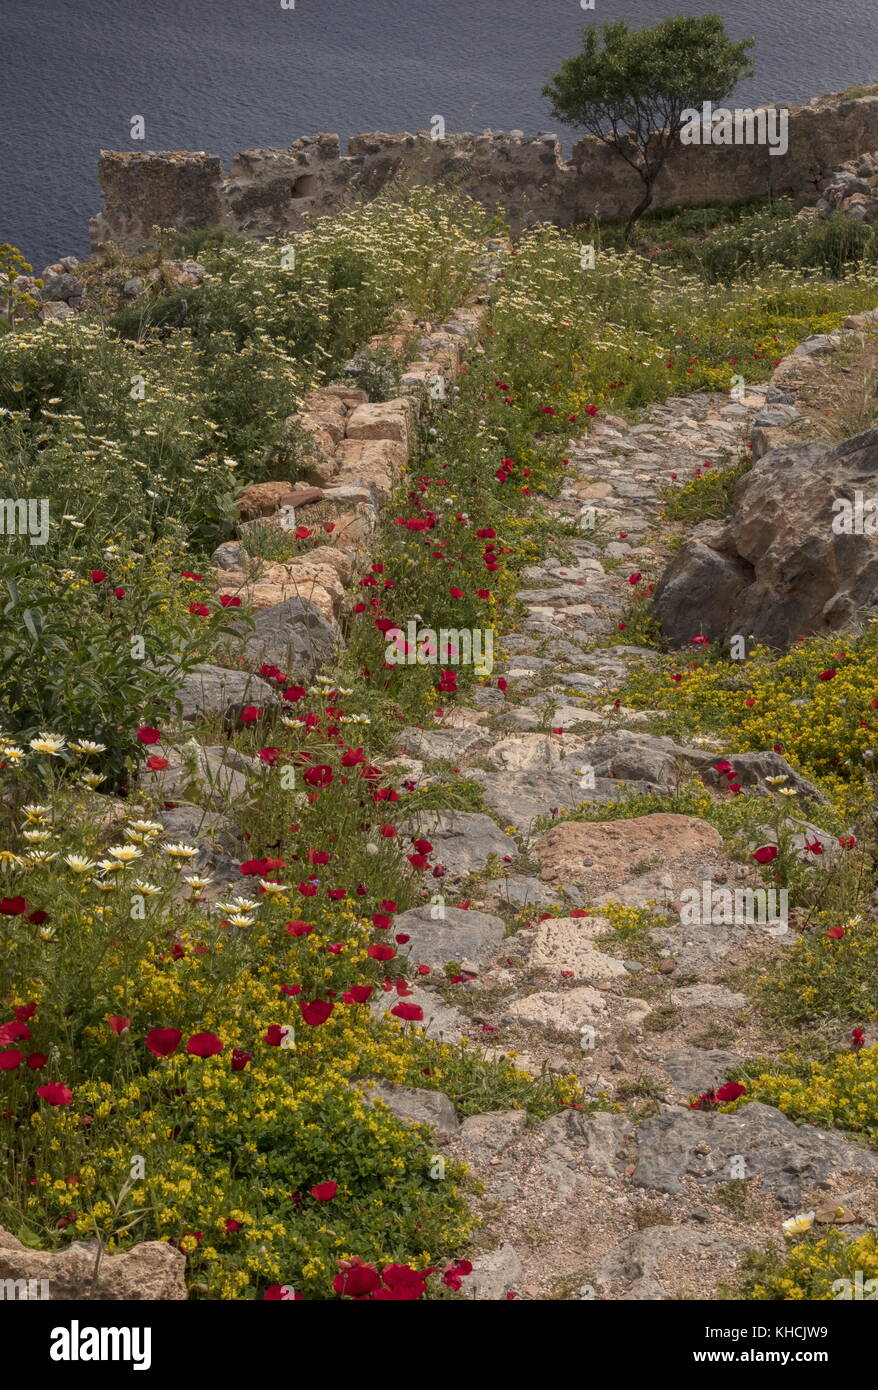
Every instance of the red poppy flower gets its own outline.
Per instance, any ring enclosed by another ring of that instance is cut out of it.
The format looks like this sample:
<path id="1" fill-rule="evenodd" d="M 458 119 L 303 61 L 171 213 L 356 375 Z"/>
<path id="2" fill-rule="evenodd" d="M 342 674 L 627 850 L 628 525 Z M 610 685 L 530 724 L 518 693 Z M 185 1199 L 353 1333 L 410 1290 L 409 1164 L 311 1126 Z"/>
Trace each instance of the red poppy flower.
<path id="1" fill-rule="evenodd" d="M 26 1024 L 15 1020 L 0 1026 L 0 1045 L 5 1045 L 20 1040 L 28 1040 L 30 1037 L 30 1031 Z"/>
<path id="2" fill-rule="evenodd" d="M 381 944 L 372 944 L 367 949 L 367 955 L 371 958 L 380 961 L 386 961 L 392 959 L 396 956 L 396 952 L 392 947 Z"/>
<path id="3" fill-rule="evenodd" d="M 0 1071 L 10 1071 L 17 1070 L 24 1060 L 24 1054 L 15 1049 L 8 1049 L 0 1052 Z"/>
<path id="4" fill-rule="evenodd" d="M 865 1045 L 865 1035 L 862 1027 L 855 1027 L 851 1033 L 851 1045 L 855 1050 Z"/>
<path id="5" fill-rule="evenodd" d="M 346 1005 L 357 1004 L 362 1004 L 368 1002 L 374 991 L 374 986 L 353 986 L 342 995 L 342 1000 Z"/>
<path id="6" fill-rule="evenodd" d="M 303 778 L 306 783 L 313 787 L 321 787 L 328 786 L 333 780 L 333 773 L 331 767 L 323 764 L 319 764 L 309 768 L 303 773 Z"/>
<path id="7" fill-rule="evenodd" d="M 0 914 L 11 916 L 23 915 L 27 909 L 28 903 L 26 898 L 21 896 L 3 898 L 0 902 Z"/>
<path id="8" fill-rule="evenodd" d="M 37 1052 L 27 1055 L 26 1064 L 29 1069 L 36 1071 L 41 1070 L 46 1064 L 48 1060 L 47 1054 Z"/>
<path id="9" fill-rule="evenodd" d="M 714 1094 L 716 1102 L 726 1103 L 733 1101 L 745 1094 L 746 1088 L 738 1082 L 727 1082 L 716 1090 Z"/>
<path id="10" fill-rule="evenodd" d="M 293 685 L 282 691 L 282 697 L 286 702 L 295 703 L 302 699 L 307 693 L 306 688 L 299 685 Z"/>
<path id="11" fill-rule="evenodd" d="M 751 857 L 758 862 L 765 864 L 772 862 L 777 858 L 779 852 L 777 847 L 772 845 L 766 845 L 759 848 L 752 853 Z"/>
<path id="12" fill-rule="evenodd" d="M 90 578 L 94 584 L 99 584 L 106 580 L 107 574 L 103 571 L 98 569 L 90 570 Z"/>
<path id="13" fill-rule="evenodd" d="M 830 668 L 820 673 L 818 677 L 819 681 L 828 681 L 834 679 L 837 673 L 836 669 Z"/>
<path id="14" fill-rule="evenodd" d="M 369 1265 L 360 1264 L 346 1266 L 333 1278 L 333 1288 L 336 1293 L 353 1298 L 363 1298 L 380 1288 L 381 1281 L 376 1271 Z"/>
<path id="15" fill-rule="evenodd" d="M 300 1004 L 300 1009 L 304 1022 L 310 1026 L 318 1026 L 325 1022 L 333 1012 L 334 1004 L 330 1001 L 315 1000 L 310 1002 L 302 1000 Z"/>
<path id="16" fill-rule="evenodd" d="M 241 597 L 225 594 L 221 594 L 219 597 L 219 602 L 223 608 L 237 607 L 241 606 Z"/>
<path id="17" fill-rule="evenodd" d="M 423 1020 L 423 1009 L 419 1005 L 400 1003 L 390 1010 L 391 1014 L 404 1021 L 419 1022 Z"/>
<path id="18" fill-rule="evenodd" d="M 203 1058 L 217 1055 L 224 1050 L 224 1044 L 218 1036 L 210 1032 L 203 1032 L 191 1036 L 187 1042 L 186 1049 L 187 1054 Z"/>
<path id="19" fill-rule="evenodd" d="M 851 850 L 856 846 L 856 838 L 852 835 L 839 837 L 838 842 L 842 849 Z"/>
<path id="20" fill-rule="evenodd" d="M 827 937 L 834 940 L 841 940 L 845 935 L 845 927 L 837 925 L 828 929 L 827 933 Z"/>
<path id="21" fill-rule="evenodd" d="M 338 1184 L 333 1181 L 326 1181 L 312 1187 L 310 1191 L 313 1198 L 318 1201 L 331 1201 L 336 1195 L 338 1188 Z"/>
<path id="22" fill-rule="evenodd" d="M 182 1038 L 181 1030 L 174 1028 L 154 1028 L 147 1033 L 145 1040 L 145 1044 L 150 1052 L 158 1058 L 166 1057 L 175 1052 Z"/>
<path id="23" fill-rule="evenodd" d="M 113 1032 L 118 1035 L 125 1031 L 130 1025 L 130 1018 L 112 1015 L 108 1017 L 107 1021 Z"/>
<path id="24" fill-rule="evenodd" d="M 316 895 L 317 891 L 317 885 L 307 881 L 303 881 L 298 886 L 298 890 L 301 895 L 310 897 Z"/>
<path id="25" fill-rule="evenodd" d="M 262 711 L 257 707 L 253 705 L 248 705 L 243 708 L 240 715 L 240 720 L 242 724 L 247 724 L 255 722 L 262 717 Z"/>
<path id="26" fill-rule="evenodd" d="M 65 1106 L 71 1104 L 73 1099 L 72 1092 L 68 1087 L 58 1082 L 52 1082 L 38 1088 L 37 1094 L 49 1104 L 55 1106 Z"/>
<path id="27" fill-rule="evenodd" d="M 161 734 L 159 730 L 151 726 L 143 726 L 137 729 L 136 734 L 137 739 L 144 745 L 153 745 L 161 740 Z"/>
<path id="28" fill-rule="evenodd" d="M 166 770 L 170 765 L 169 760 L 158 755 L 150 755 L 146 760 L 146 766 L 149 770 L 156 771 Z"/>
<path id="29" fill-rule="evenodd" d="M 240 1049 L 236 1048 L 232 1050 L 231 1059 L 231 1069 L 236 1072 L 244 1070 L 249 1062 L 252 1058 L 252 1054 Z"/>
<path id="30" fill-rule="evenodd" d="M 290 1032 L 289 1028 L 285 1026 L 274 1024 L 276 1025 L 270 1025 L 265 1034 L 263 1040 L 269 1046 L 279 1047 Z"/>
<path id="31" fill-rule="evenodd" d="M 243 1228 L 243 1224 L 231 1218 L 227 1218 L 224 1223 L 225 1228 L 227 1232 L 234 1233 L 242 1229 Z"/>
<path id="32" fill-rule="evenodd" d="M 200 603 L 194 602 L 188 607 L 188 612 L 193 615 L 205 617 L 209 616 L 209 611 L 208 607 Z"/>

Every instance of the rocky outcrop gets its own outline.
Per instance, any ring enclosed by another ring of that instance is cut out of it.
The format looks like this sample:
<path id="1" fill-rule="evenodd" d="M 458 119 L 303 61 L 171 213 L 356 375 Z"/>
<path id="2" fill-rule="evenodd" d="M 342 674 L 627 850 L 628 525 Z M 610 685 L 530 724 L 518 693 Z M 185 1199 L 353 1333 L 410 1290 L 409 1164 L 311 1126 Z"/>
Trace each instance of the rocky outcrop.
<path id="1" fill-rule="evenodd" d="M 186 1256 L 169 1244 L 156 1241 L 139 1244 L 126 1252 L 104 1255 L 98 1260 L 99 1250 L 96 1242 L 75 1242 L 63 1251 L 35 1250 L 24 1245 L 8 1232 L 0 1229 L 0 1284 L 4 1285 L 6 1299 L 47 1299 L 51 1301 L 181 1301 L 187 1298 L 185 1279 Z"/>
<path id="2" fill-rule="evenodd" d="M 102 151 L 98 175 L 105 205 L 90 226 L 93 248 L 112 243 L 130 252 L 153 243 L 157 227 L 189 228 L 220 224 L 260 237 L 301 231 L 308 217 L 334 214 L 355 199 L 371 200 L 390 185 L 403 188 L 442 183 L 454 186 L 491 208 L 503 208 L 514 230 L 543 220 L 569 226 L 596 216 L 624 216 L 639 199 L 641 186 L 637 173 L 592 135 L 578 141 L 567 163 L 555 133 L 490 132 L 451 134 L 434 139 L 429 132 L 392 134 L 375 132 L 352 137 L 343 156 L 337 134 L 319 134 L 295 140 L 288 149 L 246 150 L 235 157 L 225 178 L 219 158 L 200 152 L 143 153 Z M 738 201 L 772 194 L 814 199 L 827 179 L 843 163 L 878 145 L 878 97 L 869 95 L 858 99 L 822 98 L 789 112 L 787 154 L 773 159 L 766 144 L 678 146 L 657 180 L 654 207 Z"/>
<path id="3" fill-rule="evenodd" d="M 698 633 L 715 640 L 737 634 L 783 649 L 798 637 L 840 630 L 878 599 L 878 552 L 867 512 L 857 532 L 856 501 L 866 502 L 878 492 L 878 429 L 871 429 L 839 444 L 803 443 L 781 445 L 763 456 L 737 485 L 729 520 L 700 525 L 677 553 L 655 589 L 655 610 L 665 637 L 673 645 L 685 645 Z M 844 498 L 851 508 L 851 529 L 845 528 Z"/>

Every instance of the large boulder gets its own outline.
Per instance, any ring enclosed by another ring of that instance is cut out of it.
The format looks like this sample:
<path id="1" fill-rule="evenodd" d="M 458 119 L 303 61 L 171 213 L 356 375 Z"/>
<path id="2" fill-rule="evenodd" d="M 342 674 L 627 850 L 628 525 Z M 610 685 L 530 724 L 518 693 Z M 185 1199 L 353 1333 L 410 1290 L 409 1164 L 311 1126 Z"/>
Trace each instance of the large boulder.
<path id="1" fill-rule="evenodd" d="M 785 444 L 764 455 L 737 485 L 728 521 L 701 525 L 677 553 L 656 587 L 655 610 L 667 641 L 682 646 L 699 632 L 714 640 L 738 634 L 784 649 L 800 636 L 843 629 L 861 609 L 878 602 L 878 550 L 874 534 L 844 533 L 837 501 L 843 498 L 854 504 L 858 492 L 864 500 L 878 495 L 878 427 L 836 445 L 819 443 Z"/>
<path id="2" fill-rule="evenodd" d="M 257 669 L 264 664 L 278 666 L 293 680 L 308 680 L 331 659 L 335 644 L 335 629 L 321 614 L 316 605 L 306 598 L 291 597 L 255 614 L 252 627 L 241 624 L 243 655 L 249 665 Z"/>

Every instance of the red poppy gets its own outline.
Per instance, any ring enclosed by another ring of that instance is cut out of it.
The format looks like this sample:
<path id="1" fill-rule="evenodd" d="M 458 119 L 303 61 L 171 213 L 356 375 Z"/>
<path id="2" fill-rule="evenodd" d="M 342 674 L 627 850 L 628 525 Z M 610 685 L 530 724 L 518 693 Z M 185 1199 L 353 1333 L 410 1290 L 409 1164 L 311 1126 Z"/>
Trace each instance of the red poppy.
<path id="1" fill-rule="evenodd" d="M 217 1055 L 223 1051 L 224 1045 L 220 1038 L 211 1032 L 203 1032 L 191 1036 L 186 1045 L 187 1054 L 203 1058 Z"/>
<path id="2" fill-rule="evenodd" d="M 108 1017 L 107 1021 L 113 1032 L 120 1036 L 130 1025 L 130 1018 L 112 1015 Z"/>
<path id="3" fill-rule="evenodd" d="M 400 1003 L 390 1010 L 391 1014 L 404 1021 L 419 1022 L 423 1020 L 423 1010 L 419 1005 Z"/>
<path id="4" fill-rule="evenodd" d="M 845 935 L 845 927 L 837 925 L 828 929 L 827 934 L 828 938 L 835 940 L 841 940 Z"/>
<path id="5" fill-rule="evenodd" d="M 777 847 L 772 845 L 766 845 L 759 848 L 752 853 L 751 857 L 759 863 L 766 864 L 774 861 L 778 856 L 779 851 Z"/>
<path id="6" fill-rule="evenodd" d="M 208 607 L 200 603 L 194 602 L 188 607 L 188 612 L 193 615 L 205 617 L 209 616 L 209 611 Z"/>
<path id="7" fill-rule="evenodd" d="M 342 995 L 342 1001 L 347 1005 L 367 1003 L 375 990 L 372 986 L 353 986 Z"/>
<path id="8" fill-rule="evenodd" d="M 244 1070 L 249 1062 L 252 1058 L 252 1054 L 240 1049 L 236 1048 L 232 1050 L 231 1059 L 231 1069 L 236 1072 Z"/>
<path id="9" fill-rule="evenodd" d="M 326 1181 L 312 1187 L 310 1191 L 313 1198 L 318 1201 L 331 1201 L 336 1195 L 338 1188 L 338 1184 L 333 1181 Z"/>
<path id="10" fill-rule="evenodd" d="M 225 594 L 221 594 L 219 597 L 219 601 L 222 607 L 227 608 L 241 606 L 241 597 Z"/>
<path id="11" fill-rule="evenodd" d="M 28 1055 L 26 1062 L 27 1067 L 31 1070 L 37 1071 L 42 1069 L 46 1064 L 48 1060 L 47 1054 L 36 1052 Z"/>
<path id="12" fill-rule="evenodd" d="M 12 1071 L 18 1069 L 24 1059 L 24 1054 L 15 1049 L 8 1049 L 0 1052 L 0 1071 Z"/>
<path id="13" fill-rule="evenodd" d="M 72 1091 L 66 1086 L 58 1082 L 52 1082 L 38 1088 L 37 1094 L 49 1104 L 55 1106 L 65 1106 L 72 1103 Z"/>
<path id="14" fill-rule="evenodd" d="M 144 745 L 153 745 L 161 740 L 161 733 L 157 728 L 150 726 L 143 726 L 137 729 L 136 734 L 137 739 Z"/>
<path id="15" fill-rule="evenodd" d="M 154 1028 L 147 1033 L 145 1040 L 145 1045 L 152 1054 L 158 1058 L 166 1057 L 175 1052 L 182 1038 L 181 1030 L 174 1028 Z"/>
<path id="16" fill-rule="evenodd" d="M 834 679 L 837 673 L 836 668 L 830 668 L 825 670 L 819 674 L 818 679 L 825 682 Z"/>
<path id="17" fill-rule="evenodd" d="M 715 1091 L 714 1097 L 717 1102 L 725 1103 L 733 1101 L 745 1094 L 746 1088 L 738 1082 L 727 1082 Z"/>
<path id="18" fill-rule="evenodd" d="M 336 1293 L 354 1298 L 365 1298 L 380 1287 L 381 1281 L 376 1271 L 370 1265 L 359 1264 L 346 1266 L 333 1278 L 333 1288 Z"/>
<path id="19" fill-rule="evenodd" d="M 263 1040 L 269 1046 L 279 1047 L 290 1032 L 289 1028 L 285 1026 L 274 1024 L 276 1025 L 270 1025 L 265 1034 Z"/>
<path id="20" fill-rule="evenodd" d="M 851 1033 L 851 1045 L 855 1050 L 865 1045 L 865 1035 L 862 1027 L 855 1027 Z"/>
<path id="21" fill-rule="evenodd" d="M 333 774 L 332 769 L 327 765 L 319 764 L 309 768 L 303 773 L 303 778 L 306 783 L 313 787 L 323 787 L 329 785 L 333 780 Z"/>
<path id="22" fill-rule="evenodd" d="M 392 947 L 381 944 L 372 944 L 367 949 L 367 955 L 371 958 L 380 961 L 386 961 L 392 959 L 396 956 L 396 952 Z"/>
<path id="23" fill-rule="evenodd" d="M 262 717 L 262 711 L 257 707 L 253 705 L 248 705 L 243 708 L 240 715 L 240 721 L 244 724 L 255 722 Z"/>
<path id="24" fill-rule="evenodd" d="M 329 1001 L 316 1000 L 309 1002 L 302 1000 L 299 1005 L 304 1022 L 310 1026 L 319 1026 L 329 1018 L 335 1005 Z"/>
<path id="25" fill-rule="evenodd" d="M 169 760 L 158 755 L 150 755 L 146 760 L 146 766 L 149 770 L 156 771 L 166 770 L 170 765 Z"/>
<path id="26" fill-rule="evenodd" d="M 313 926 L 302 920 L 291 921 L 285 924 L 285 929 L 291 936 L 298 937 L 309 935 L 313 930 Z"/>
<path id="27" fill-rule="evenodd" d="M 21 896 L 3 898 L 0 902 L 0 914 L 12 916 L 22 915 L 26 912 L 28 904 L 27 899 Z"/>
<path id="28" fill-rule="evenodd" d="M 90 578 L 94 584 L 100 584 L 107 578 L 107 574 L 103 571 L 98 569 L 90 570 Z"/>

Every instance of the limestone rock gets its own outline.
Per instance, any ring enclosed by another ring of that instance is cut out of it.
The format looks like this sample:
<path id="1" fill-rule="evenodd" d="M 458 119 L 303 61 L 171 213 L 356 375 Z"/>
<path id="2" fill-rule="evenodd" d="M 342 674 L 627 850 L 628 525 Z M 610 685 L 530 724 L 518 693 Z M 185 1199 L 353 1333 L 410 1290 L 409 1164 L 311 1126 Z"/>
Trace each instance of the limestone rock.
<path id="1" fill-rule="evenodd" d="M 307 681 L 332 657 L 336 638 L 335 630 L 315 605 L 305 598 L 293 597 L 255 614 L 253 628 L 239 626 L 241 648 L 247 663 L 257 670 L 263 664 L 273 665 L 286 672 L 291 681 Z"/>
<path id="2" fill-rule="evenodd" d="M 380 1080 L 364 1084 L 364 1090 L 369 1100 L 381 1100 L 399 1118 L 410 1122 L 430 1126 L 440 1139 L 455 1135 L 460 1127 L 455 1108 L 448 1096 L 441 1092 L 398 1085 Z"/>
<path id="3" fill-rule="evenodd" d="M 873 535 L 839 529 L 844 517 L 837 504 L 844 498 L 852 504 L 858 491 L 867 498 L 875 495 L 878 476 L 878 429 L 873 428 L 837 444 L 807 443 L 783 446 L 769 451 L 736 486 L 729 524 L 707 523 L 682 545 L 656 587 L 655 610 L 666 638 L 674 645 L 683 645 L 698 631 L 714 640 L 738 633 L 775 647 L 786 648 L 798 637 L 845 628 L 861 609 L 873 606 L 878 598 L 878 556 Z"/>
<path id="4" fill-rule="evenodd" d="M 729 1181 L 732 1157 L 744 1155 L 747 1175 L 761 1178 L 762 1187 L 772 1193 L 787 1207 L 797 1207 L 805 1190 L 825 1186 L 834 1168 L 873 1178 L 878 1174 L 878 1155 L 844 1138 L 840 1133 L 794 1122 L 772 1106 L 753 1101 L 732 1114 L 674 1109 L 648 1119 L 637 1128 L 639 1155 L 633 1180 L 636 1185 L 671 1193 L 683 1193 L 686 1174 L 708 1188 Z"/>
<path id="5" fill-rule="evenodd" d="M 85 1301 L 93 1298 L 104 1301 L 184 1301 L 187 1297 L 185 1278 L 186 1257 L 169 1243 L 155 1241 L 141 1243 L 124 1252 L 104 1255 L 101 1261 L 97 1282 L 92 1293 L 92 1285 L 98 1249 L 97 1242 L 75 1242 L 65 1249 L 54 1251 L 34 1250 L 23 1245 L 10 1233 L 0 1229 L 0 1281 L 38 1281 L 37 1299 L 42 1297 L 42 1283 L 45 1279 L 49 1301 Z"/>
<path id="6" fill-rule="evenodd" d="M 447 962 L 468 960 L 480 966 L 504 940 L 505 930 L 502 919 L 487 913 L 443 906 L 444 917 L 435 920 L 431 915 L 434 909 L 426 905 L 413 908 L 399 914 L 395 920 L 395 931 L 409 935 L 410 941 L 400 948 L 401 953 L 410 957 L 414 963 L 428 965 L 434 969 L 442 968 Z"/>

